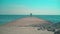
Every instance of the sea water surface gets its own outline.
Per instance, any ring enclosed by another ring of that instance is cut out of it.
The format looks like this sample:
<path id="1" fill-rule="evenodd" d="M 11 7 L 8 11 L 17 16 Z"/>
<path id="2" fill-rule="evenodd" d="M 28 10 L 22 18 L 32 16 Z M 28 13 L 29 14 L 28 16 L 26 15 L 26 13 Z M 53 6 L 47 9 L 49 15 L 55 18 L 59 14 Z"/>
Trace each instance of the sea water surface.
<path id="1" fill-rule="evenodd" d="M 3 25 L 15 20 L 27 17 L 30 15 L 0 15 L 0 25 Z M 33 17 L 38 17 L 36 18 L 42 19 L 53 22 L 53 23 L 57 23 L 60 22 L 60 15 L 33 15 Z"/>

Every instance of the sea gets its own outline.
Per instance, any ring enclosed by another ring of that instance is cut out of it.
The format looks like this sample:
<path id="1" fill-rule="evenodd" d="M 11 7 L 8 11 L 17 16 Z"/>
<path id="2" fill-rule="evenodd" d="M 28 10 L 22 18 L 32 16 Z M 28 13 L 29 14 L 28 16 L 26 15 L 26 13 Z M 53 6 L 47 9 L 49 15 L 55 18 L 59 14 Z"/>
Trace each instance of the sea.
<path id="1" fill-rule="evenodd" d="M 0 25 L 3 25 L 15 20 L 27 17 L 29 17 L 29 15 L 0 15 Z M 33 17 L 34 17 L 45 20 L 55 23 L 56 23 L 60 22 L 60 15 L 33 15 Z"/>

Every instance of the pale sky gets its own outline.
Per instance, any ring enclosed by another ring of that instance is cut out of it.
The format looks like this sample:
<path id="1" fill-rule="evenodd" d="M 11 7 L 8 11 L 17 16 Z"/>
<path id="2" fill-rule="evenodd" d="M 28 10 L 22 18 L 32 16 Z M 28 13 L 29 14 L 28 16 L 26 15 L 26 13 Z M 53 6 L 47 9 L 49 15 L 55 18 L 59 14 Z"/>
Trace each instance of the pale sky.
<path id="1" fill-rule="evenodd" d="M 35 15 L 60 15 L 60 0 L 0 0 L 0 16 L 1 14 L 6 15 L 4 14 L 9 15 L 23 15 L 27 14 L 27 15 L 31 13 L 33 13 Z"/>

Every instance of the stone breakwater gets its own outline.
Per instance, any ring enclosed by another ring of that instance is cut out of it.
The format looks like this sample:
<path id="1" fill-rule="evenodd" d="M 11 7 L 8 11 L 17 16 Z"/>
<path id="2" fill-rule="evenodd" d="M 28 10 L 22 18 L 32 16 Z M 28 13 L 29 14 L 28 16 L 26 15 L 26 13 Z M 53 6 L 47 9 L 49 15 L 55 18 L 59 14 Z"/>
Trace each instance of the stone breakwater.
<path id="1" fill-rule="evenodd" d="M 55 32 L 47 31 L 46 29 L 43 28 L 47 28 L 49 24 L 49 27 L 52 23 L 49 22 L 45 20 L 34 17 L 25 17 L 27 18 L 22 18 L 11 22 L 5 25 L 0 27 L 0 33 L 3 34 L 53 34 Z M 43 30 L 38 30 L 36 29 L 41 28 L 45 30 L 41 31 Z"/>

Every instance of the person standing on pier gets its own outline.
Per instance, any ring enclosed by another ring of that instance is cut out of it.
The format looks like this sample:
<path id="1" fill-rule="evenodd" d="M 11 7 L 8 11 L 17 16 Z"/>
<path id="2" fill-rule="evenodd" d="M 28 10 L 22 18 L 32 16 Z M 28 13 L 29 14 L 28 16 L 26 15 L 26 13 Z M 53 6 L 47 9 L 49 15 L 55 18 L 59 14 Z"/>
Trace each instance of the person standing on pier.
<path id="1" fill-rule="evenodd" d="M 32 17 L 32 13 L 30 13 L 30 17 Z"/>

